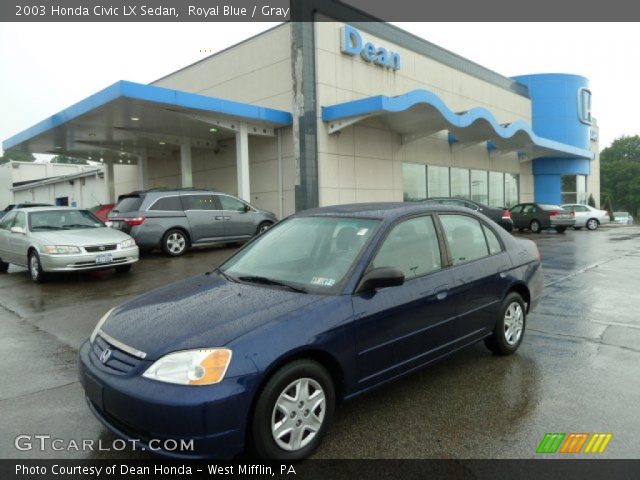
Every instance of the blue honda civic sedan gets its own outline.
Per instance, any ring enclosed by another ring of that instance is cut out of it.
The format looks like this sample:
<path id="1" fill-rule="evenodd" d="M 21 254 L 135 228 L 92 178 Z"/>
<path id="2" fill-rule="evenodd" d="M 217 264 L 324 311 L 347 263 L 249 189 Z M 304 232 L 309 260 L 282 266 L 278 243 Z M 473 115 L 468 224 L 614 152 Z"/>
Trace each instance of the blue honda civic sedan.
<path id="1" fill-rule="evenodd" d="M 292 461 L 309 456 L 325 436 L 337 401 L 349 399 L 421 368 L 481 340 L 498 355 L 515 353 L 523 339 L 527 315 L 535 306 L 542 292 L 542 273 L 538 249 L 532 241 L 516 238 L 481 214 L 455 206 L 375 203 L 327 207 L 295 214 L 250 242 L 217 269 L 139 296 L 105 313 L 80 352 L 80 374 L 89 407 L 100 421 L 119 436 L 148 445 L 153 441 L 193 441 L 193 451 L 179 453 L 207 457 L 229 457 L 250 449 L 258 457 Z"/>

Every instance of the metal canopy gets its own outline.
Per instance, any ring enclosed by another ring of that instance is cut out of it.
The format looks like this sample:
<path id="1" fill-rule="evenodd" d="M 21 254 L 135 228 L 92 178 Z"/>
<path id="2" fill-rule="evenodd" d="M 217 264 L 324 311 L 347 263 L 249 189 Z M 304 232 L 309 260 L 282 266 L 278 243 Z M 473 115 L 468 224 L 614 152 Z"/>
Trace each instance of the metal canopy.
<path id="1" fill-rule="evenodd" d="M 518 152 L 522 161 L 543 157 L 593 159 L 596 155 L 590 151 L 537 136 L 527 122 L 520 120 L 510 124 L 500 124 L 492 113 L 485 108 L 476 108 L 463 112 L 455 112 L 448 108 L 438 96 L 426 90 L 414 90 L 406 94 L 394 97 L 381 95 L 330 106 L 322 107 L 322 118 L 328 125 L 329 133 L 335 133 L 351 125 L 373 118 L 379 119 L 391 130 L 400 134 L 403 143 L 408 143 L 444 130 L 449 131 L 449 144 L 455 149 L 486 142 L 490 155 Z"/>
<path id="2" fill-rule="evenodd" d="M 293 116 L 288 112 L 160 87 L 120 81 L 10 138 L 3 142 L 3 150 L 15 149 L 36 153 L 62 155 L 114 163 L 136 163 L 140 156 L 152 152 L 157 156 L 170 155 L 186 143 L 193 148 L 206 148 L 215 149 L 219 140 L 233 139 L 244 124 L 247 134 L 273 136 L 275 128 L 291 125 Z"/>

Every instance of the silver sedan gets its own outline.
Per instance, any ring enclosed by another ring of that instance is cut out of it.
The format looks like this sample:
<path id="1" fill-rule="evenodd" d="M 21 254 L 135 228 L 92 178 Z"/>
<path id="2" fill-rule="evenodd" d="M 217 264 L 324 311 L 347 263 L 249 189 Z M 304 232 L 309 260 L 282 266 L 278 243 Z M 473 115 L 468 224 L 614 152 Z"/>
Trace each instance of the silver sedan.
<path id="1" fill-rule="evenodd" d="M 580 204 L 566 204 L 561 206 L 567 210 L 575 212 L 575 223 L 574 228 L 578 230 L 585 226 L 589 230 L 596 230 L 601 225 L 610 223 L 610 218 L 607 211 L 597 209 L 588 205 Z"/>
<path id="2" fill-rule="evenodd" d="M 56 207 L 39 207 L 10 211 L 0 222 L 0 271 L 7 271 L 9 264 L 13 264 L 27 267 L 33 281 L 39 283 L 44 281 L 50 272 L 59 272 L 80 271 L 113 268 L 120 273 L 128 272 L 133 264 L 139 260 L 139 250 L 134 240 L 128 235 L 120 231 L 106 227 L 100 220 L 87 210 Z"/>

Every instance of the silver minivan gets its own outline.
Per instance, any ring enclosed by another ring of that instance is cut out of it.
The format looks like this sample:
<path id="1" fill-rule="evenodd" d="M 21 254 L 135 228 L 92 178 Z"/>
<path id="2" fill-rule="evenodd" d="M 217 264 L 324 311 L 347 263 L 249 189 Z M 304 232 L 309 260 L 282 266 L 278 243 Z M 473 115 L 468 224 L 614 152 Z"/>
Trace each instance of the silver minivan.
<path id="1" fill-rule="evenodd" d="M 158 247 L 168 256 L 181 256 L 189 246 L 239 242 L 247 240 L 265 231 L 278 221 L 275 214 L 258 208 L 232 195 L 216 191 L 192 189 L 151 189 L 143 191 L 137 191 L 120 197 L 118 202 L 108 216 L 107 224 L 128 234 L 134 238 L 141 250 L 151 250 Z"/>

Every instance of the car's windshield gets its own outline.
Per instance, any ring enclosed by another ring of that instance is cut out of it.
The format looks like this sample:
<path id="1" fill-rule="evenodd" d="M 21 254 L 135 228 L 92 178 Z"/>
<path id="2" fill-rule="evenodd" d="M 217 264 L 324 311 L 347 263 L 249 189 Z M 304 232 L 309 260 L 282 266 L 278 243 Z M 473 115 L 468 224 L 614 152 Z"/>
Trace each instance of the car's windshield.
<path id="1" fill-rule="evenodd" d="M 29 214 L 29 220 L 30 230 L 35 232 L 39 231 L 58 230 L 86 229 L 104 227 L 103 223 L 87 210 L 50 210 L 39 212 L 33 212 Z"/>
<path id="2" fill-rule="evenodd" d="M 276 284 L 319 293 L 334 293 L 338 291 L 347 274 L 381 221 L 368 219 L 327 217 L 297 217 L 286 221 L 272 228 L 224 264 L 220 269 L 227 277 L 243 282 L 269 284 Z"/>

